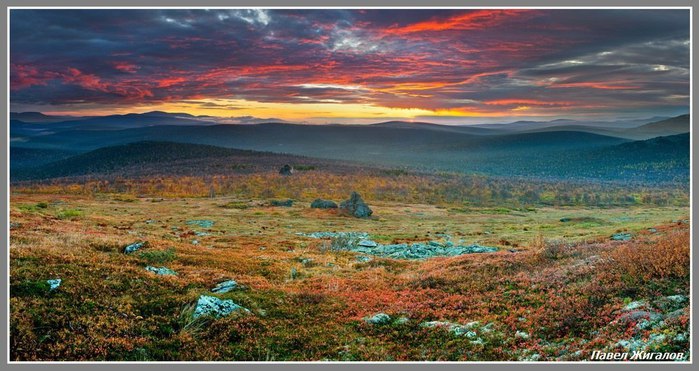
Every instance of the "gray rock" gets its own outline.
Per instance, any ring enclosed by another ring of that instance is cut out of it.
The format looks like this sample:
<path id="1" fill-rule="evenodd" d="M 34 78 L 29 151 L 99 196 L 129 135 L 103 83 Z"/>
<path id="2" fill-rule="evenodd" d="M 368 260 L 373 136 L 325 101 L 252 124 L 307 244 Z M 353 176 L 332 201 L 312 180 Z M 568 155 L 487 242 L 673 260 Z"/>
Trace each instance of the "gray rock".
<path id="1" fill-rule="evenodd" d="M 349 199 L 342 202 L 339 207 L 341 209 L 353 216 L 359 218 L 367 218 L 371 216 L 373 212 L 357 192 L 352 192 L 352 193 Z"/>
<path id="2" fill-rule="evenodd" d="M 612 240 L 617 241 L 627 241 L 631 240 L 632 236 L 632 234 L 630 233 L 616 233 L 611 236 L 611 238 Z"/>
<path id="3" fill-rule="evenodd" d="M 365 239 L 370 236 L 365 232 L 314 232 L 312 233 L 297 233 L 297 235 L 320 239 L 329 238 L 345 238 L 357 240 L 361 239 Z"/>
<path id="4" fill-rule="evenodd" d="M 238 288 L 238 284 L 236 281 L 232 280 L 227 280 L 216 284 L 218 285 L 211 290 L 212 292 L 221 294 L 222 293 L 226 293 Z"/>
<path id="5" fill-rule="evenodd" d="M 142 248 L 145 244 L 145 242 L 136 242 L 126 246 L 123 251 L 124 251 L 125 254 L 129 254 L 134 252 Z"/>
<path id="6" fill-rule="evenodd" d="M 633 310 L 624 313 L 617 318 L 616 322 L 624 324 L 636 323 L 642 320 L 646 320 L 652 323 L 662 320 L 662 316 L 658 313 L 649 311 L 641 310 Z"/>
<path id="7" fill-rule="evenodd" d="M 372 259 L 371 257 L 364 255 L 360 255 L 356 257 L 356 260 L 361 263 L 365 263 L 371 261 Z"/>
<path id="8" fill-rule="evenodd" d="M 197 226 L 203 228 L 210 228 L 214 225 L 214 221 L 202 219 L 203 220 L 192 220 L 186 221 L 186 224 L 189 225 Z"/>
<path id="9" fill-rule="evenodd" d="M 159 267 L 147 266 L 145 269 L 150 272 L 152 272 L 156 274 L 157 275 L 176 275 L 178 274 L 174 271 L 168 268 L 164 267 Z"/>
<path id="10" fill-rule="evenodd" d="M 286 164 L 282 166 L 279 171 L 279 174 L 285 176 L 289 176 L 293 175 L 294 171 L 293 167 L 291 165 L 287 164 Z"/>
<path id="11" fill-rule="evenodd" d="M 320 199 L 315 199 L 311 204 L 310 208 L 329 209 L 338 208 L 338 206 L 335 202 L 328 200 L 321 199 L 319 198 Z"/>
<path id="12" fill-rule="evenodd" d="M 357 245 L 360 246 L 365 247 L 369 247 L 371 248 L 379 246 L 377 245 L 379 244 L 371 240 L 365 239 L 363 239 L 359 241 Z"/>
<path id="13" fill-rule="evenodd" d="M 222 300 L 216 297 L 203 295 L 198 298 L 196 307 L 192 317 L 197 318 L 203 316 L 221 317 L 229 315 L 234 312 L 240 312 L 249 313 L 249 310 L 235 303 L 231 300 Z"/>
<path id="14" fill-rule="evenodd" d="M 515 334 L 515 338 L 526 340 L 529 339 L 530 335 L 526 332 L 521 331 L 517 330 Z"/>
<path id="15" fill-rule="evenodd" d="M 285 199 L 287 200 L 271 200 L 270 202 L 270 206 L 279 207 L 289 207 L 293 206 L 293 200 L 289 199 Z"/>
<path id="16" fill-rule="evenodd" d="M 364 320 L 365 322 L 376 325 L 386 324 L 390 322 L 392 318 L 388 315 L 384 313 L 378 313 L 374 315 L 369 317 L 365 317 Z"/>
<path id="17" fill-rule="evenodd" d="M 654 303 L 665 312 L 672 311 L 685 307 L 689 302 L 689 297 L 682 295 L 674 295 L 670 296 L 667 296 L 659 299 Z"/>
<path id="18" fill-rule="evenodd" d="M 653 233 L 657 233 L 657 229 L 655 228 L 648 228 L 648 232 Z"/>
<path id="19" fill-rule="evenodd" d="M 647 308 L 648 307 L 648 303 L 644 301 L 640 300 L 642 301 L 637 301 L 631 302 L 624 307 L 623 310 L 626 311 L 630 311 L 643 308 Z"/>
<path id="20" fill-rule="evenodd" d="M 49 285 L 49 291 L 52 291 L 57 289 L 60 285 L 62 281 L 60 278 L 56 278 L 58 279 L 51 279 L 46 281 Z"/>

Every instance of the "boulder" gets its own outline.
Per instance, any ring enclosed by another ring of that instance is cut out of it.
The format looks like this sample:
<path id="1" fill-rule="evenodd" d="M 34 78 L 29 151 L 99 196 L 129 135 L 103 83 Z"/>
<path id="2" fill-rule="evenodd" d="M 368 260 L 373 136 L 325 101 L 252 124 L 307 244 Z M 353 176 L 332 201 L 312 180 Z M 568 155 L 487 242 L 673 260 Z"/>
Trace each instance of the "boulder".
<path id="1" fill-rule="evenodd" d="M 58 279 L 51 279 L 46 281 L 49 286 L 49 291 L 52 291 L 57 289 L 60 285 L 62 281 L 59 277 Z"/>
<path id="2" fill-rule="evenodd" d="M 127 254 L 129 254 L 134 252 L 142 248 L 145 244 L 145 242 L 137 242 L 126 246 L 124 249 L 124 253 Z"/>
<path id="3" fill-rule="evenodd" d="M 349 199 L 342 202 L 339 207 L 341 210 L 345 211 L 351 215 L 358 218 L 366 218 L 371 216 L 373 212 L 357 192 L 352 192 L 352 193 Z"/>
<path id="4" fill-rule="evenodd" d="M 631 240 L 632 236 L 630 233 L 616 233 L 611 236 L 611 238 L 612 240 L 617 241 L 627 241 Z"/>
<path id="5" fill-rule="evenodd" d="M 216 297 L 211 296 L 201 295 L 198 299 L 196 307 L 192 317 L 197 318 L 203 316 L 221 317 L 229 315 L 234 312 L 240 312 L 249 313 L 249 310 L 235 303 L 231 300 L 222 300 Z"/>
<path id="6" fill-rule="evenodd" d="M 322 199 L 318 198 L 320 199 L 315 199 L 311 204 L 311 208 L 327 209 L 338 208 L 338 205 L 334 202 L 330 200 L 326 200 Z"/>
<path id="7" fill-rule="evenodd" d="M 233 290 L 234 289 L 238 288 L 238 284 L 236 281 L 232 280 L 227 280 L 216 284 L 218 285 L 211 290 L 212 292 L 221 294 L 222 293 L 226 293 Z"/>
<path id="8" fill-rule="evenodd" d="M 178 274 L 174 271 L 168 268 L 164 267 L 159 267 L 147 266 L 145 269 L 150 272 L 152 272 L 156 274 L 157 275 L 176 275 Z"/>
<path id="9" fill-rule="evenodd" d="M 374 315 L 369 317 L 365 317 L 364 320 L 365 322 L 376 325 L 386 324 L 390 322 L 392 318 L 388 315 L 384 313 L 378 313 Z"/>
<path id="10" fill-rule="evenodd" d="M 288 164 L 286 164 L 280 168 L 279 173 L 280 175 L 287 176 L 291 176 L 294 172 L 294 170 L 292 166 Z"/>
<path id="11" fill-rule="evenodd" d="M 359 246 L 366 247 L 371 247 L 371 248 L 379 246 L 377 245 L 379 244 L 371 240 L 365 239 L 363 239 L 359 241 L 357 245 Z"/>

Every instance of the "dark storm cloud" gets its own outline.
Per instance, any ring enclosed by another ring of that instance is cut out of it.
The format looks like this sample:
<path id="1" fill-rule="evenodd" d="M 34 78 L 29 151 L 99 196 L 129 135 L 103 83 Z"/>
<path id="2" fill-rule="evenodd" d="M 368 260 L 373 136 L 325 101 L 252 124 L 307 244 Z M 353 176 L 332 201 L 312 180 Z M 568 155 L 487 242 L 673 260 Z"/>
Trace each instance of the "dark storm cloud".
<path id="1" fill-rule="evenodd" d="M 592 112 L 611 114 L 637 109 L 688 106 L 689 82 L 689 11 L 682 10 L 310 10 L 203 9 L 197 10 L 12 10 L 10 15 L 11 101 L 13 108 L 25 105 L 79 105 L 84 103 L 119 106 L 148 102 L 154 103 L 195 101 L 199 99 L 241 99 L 264 102 L 315 103 L 362 103 L 388 107 L 461 110 L 486 114 L 528 109 L 543 113 L 564 109 L 569 113 Z"/>

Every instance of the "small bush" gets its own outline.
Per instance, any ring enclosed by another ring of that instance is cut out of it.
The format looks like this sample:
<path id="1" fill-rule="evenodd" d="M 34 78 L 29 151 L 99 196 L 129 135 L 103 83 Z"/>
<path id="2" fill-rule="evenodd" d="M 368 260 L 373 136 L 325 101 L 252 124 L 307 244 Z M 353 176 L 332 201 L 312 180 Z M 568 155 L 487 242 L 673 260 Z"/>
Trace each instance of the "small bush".
<path id="1" fill-rule="evenodd" d="M 221 207 L 225 208 L 229 208 L 242 210 L 247 209 L 249 208 L 249 204 L 246 202 L 237 202 L 233 201 L 235 202 L 230 202 L 221 206 Z"/>
<path id="2" fill-rule="evenodd" d="M 617 270 L 623 275 L 643 281 L 661 278 L 684 278 L 689 276 L 690 264 L 690 251 L 689 231 L 672 232 L 652 244 L 640 242 L 626 244 L 613 252 L 611 257 Z"/>
<path id="3" fill-rule="evenodd" d="M 58 220 L 59 219 L 72 219 L 81 217 L 84 215 L 83 211 L 75 209 L 68 209 L 66 210 L 60 211 L 57 215 Z"/>

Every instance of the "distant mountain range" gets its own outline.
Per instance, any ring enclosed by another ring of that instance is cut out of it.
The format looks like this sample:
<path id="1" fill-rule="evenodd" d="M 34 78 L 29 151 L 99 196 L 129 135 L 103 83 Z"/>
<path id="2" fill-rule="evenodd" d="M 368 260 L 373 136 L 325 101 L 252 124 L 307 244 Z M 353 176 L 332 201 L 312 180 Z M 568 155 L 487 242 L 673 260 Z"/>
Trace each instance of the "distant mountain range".
<path id="1" fill-rule="evenodd" d="M 428 171 L 452 171 L 503 176 L 513 175 L 565 179 L 579 178 L 651 181 L 669 181 L 688 178 L 689 150 L 689 116 L 685 115 L 647 123 L 619 123 L 613 126 L 567 120 L 472 126 L 455 126 L 395 121 L 366 125 L 305 125 L 282 123 L 270 123 L 251 125 L 223 125 L 187 114 L 156 112 L 83 118 L 57 122 L 27 122 L 16 120 L 10 121 L 11 151 L 11 170 L 16 173 L 21 169 L 25 173 L 51 162 L 102 148 L 143 141 L 166 141 L 287 154 L 384 166 L 405 167 Z M 659 145 L 618 146 L 632 145 L 636 141 L 669 136 L 673 139 L 658 139 Z M 27 115 L 40 119 L 45 119 L 35 115 Z"/>

